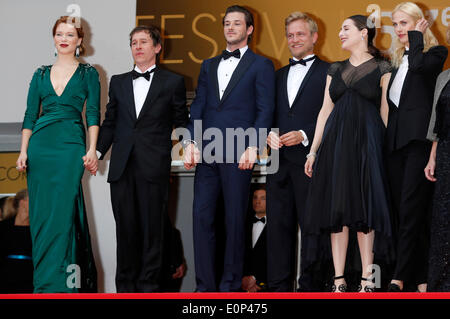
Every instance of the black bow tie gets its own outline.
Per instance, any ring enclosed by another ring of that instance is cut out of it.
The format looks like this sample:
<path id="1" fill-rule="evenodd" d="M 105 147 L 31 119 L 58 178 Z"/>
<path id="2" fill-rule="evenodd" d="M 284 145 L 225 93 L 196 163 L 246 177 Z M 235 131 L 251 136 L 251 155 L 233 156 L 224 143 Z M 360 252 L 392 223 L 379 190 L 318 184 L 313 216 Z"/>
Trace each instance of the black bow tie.
<path id="1" fill-rule="evenodd" d="M 295 60 L 291 58 L 290 57 L 289 62 L 290 66 L 293 66 L 297 64 L 302 64 L 300 65 L 306 66 L 306 62 L 310 61 L 315 59 L 315 56 L 314 56 L 312 57 L 311 57 L 307 59 Z"/>
<path id="2" fill-rule="evenodd" d="M 266 219 L 267 218 L 263 217 L 260 219 L 255 216 L 253 216 L 252 221 L 253 223 L 262 222 L 264 225 L 266 221 Z"/>
<path id="3" fill-rule="evenodd" d="M 404 52 L 404 56 L 405 54 L 406 56 L 409 54 L 409 50 L 405 50 Z"/>
<path id="4" fill-rule="evenodd" d="M 223 50 L 222 54 L 222 58 L 225 60 L 226 60 L 231 57 L 236 57 L 234 58 L 240 59 L 241 54 L 239 49 L 237 49 L 232 52 L 226 51 L 228 50 Z"/>
<path id="5" fill-rule="evenodd" d="M 132 76 L 133 80 L 134 80 L 140 77 L 144 77 L 148 82 L 150 79 L 150 74 L 155 71 L 155 68 L 153 68 L 153 69 L 144 73 L 140 73 L 135 70 L 132 71 Z"/>

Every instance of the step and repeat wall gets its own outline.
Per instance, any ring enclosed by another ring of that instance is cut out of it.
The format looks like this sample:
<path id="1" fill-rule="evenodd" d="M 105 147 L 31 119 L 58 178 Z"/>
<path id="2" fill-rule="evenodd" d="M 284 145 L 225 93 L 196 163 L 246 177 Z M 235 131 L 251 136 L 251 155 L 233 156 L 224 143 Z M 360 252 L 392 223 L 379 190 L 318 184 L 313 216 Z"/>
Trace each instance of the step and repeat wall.
<path id="1" fill-rule="evenodd" d="M 187 79 L 187 86 L 189 90 L 195 89 L 201 62 L 205 59 L 210 58 L 221 53 L 225 46 L 222 23 L 222 18 L 227 7 L 236 4 L 245 6 L 253 12 L 255 20 L 255 35 L 250 45 L 254 51 L 271 59 L 277 69 L 287 64 L 290 56 L 284 31 L 284 20 L 292 11 L 302 11 L 307 13 L 317 21 L 319 28 L 319 38 L 316 48 L 316 53 L 322 58 L 330 62 L 345 59 L 349 56 L 341 47 L 338 35 L 342 23 L 346 17 L 356 14 L 370 15 L 375 18 L 377 29 L 376 46 L 384 51 L 390 48 L 394 32 L 391 21 L 392 11 L 400 1 L 385 0 L 377 1 L 356 1 L 346 0 L 338 1 L 326 0 L 322 1 L 312 0 L 295 1 L 291 0 L 278 1 L 268 0 L 258 0 L 236 1 L 232 0 L 216 1 L 202 0 L 196 1 L 174 0 L 162 1 L 155 5 L 153 1 L 137 0 L 136 24 L 155 24 L 163 30 L 164 45 L 160 63 L 169 69 L 184 75 Z M 425 13 L 431 25 L 431 29 L 441 44 L 446 44 L 445 39 L 446 28 L 450 22 L 450 2 L 443 0 L 429 0 L 425 2 L 416 2 Z M 446 68 L 450 67 L 450 58 L 446 64 Z"/>
<path id="2" fill-rule="evenodd" d="M 20 190 L 27 187 L 26 182 L 26 173 L 17 171 L 15 167 L 16 167 L 16 161 L 18 156 L 18 152 L 0 152 L 0 194 L 14 194 Z"/>

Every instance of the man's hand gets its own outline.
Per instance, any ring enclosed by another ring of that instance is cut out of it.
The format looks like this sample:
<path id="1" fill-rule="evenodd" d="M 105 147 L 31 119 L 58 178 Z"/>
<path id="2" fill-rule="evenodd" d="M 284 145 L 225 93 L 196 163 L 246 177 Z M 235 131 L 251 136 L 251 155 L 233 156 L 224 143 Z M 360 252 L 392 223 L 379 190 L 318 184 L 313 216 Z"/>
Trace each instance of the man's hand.
<path id="1" fill-rule="evenodd" d="M 253 169 L 253 166 L 256 161 L 257 157 L 257 148 L 255 147 L 248 147 L 242 155 L 239 161 L 239 169 L 244 170 L 249 170 Z"/>
<path id="2" fill-rule="evenodd" d="M 281 143 L 285 146 L 292 146 L 297 145 L 303 142 L 304 138 L 301 132 L 299 131 L 292 131 L 282 135 L 280 138 Z"/>
<path id="3" fill-rule="evenodd" d="M 241 287 L 244 291 L 251 292 L 257 292 L 261 290 L 261 287 L 258 286 L 256 280 L 254 276 L 245 276 L 244 278 L 243 276 Z"/>
<path id="4" fill-rule="evenodd" d="M 268 136 L 266 141 L 270 148 L 276 150 L 277 150 L 283 146 L 277 133 L 271 131 Z"/>
<path id="5" fill-rule="evenodd" d="M 174 274 L 172 274 L 172 278 L 174 279 L 178 279 L 184 277 L 186 270 L 186 265 L 184 261 L 180 266 L 176 268 L 176 270 Z"/>
<path id="6" fill-rule="evenodd" d="M 184 150 L 184 167 L 188 170 L 196 166 L 200 159 L 200 152 L 196 146 L 192 143 L 191 142 Z"/>

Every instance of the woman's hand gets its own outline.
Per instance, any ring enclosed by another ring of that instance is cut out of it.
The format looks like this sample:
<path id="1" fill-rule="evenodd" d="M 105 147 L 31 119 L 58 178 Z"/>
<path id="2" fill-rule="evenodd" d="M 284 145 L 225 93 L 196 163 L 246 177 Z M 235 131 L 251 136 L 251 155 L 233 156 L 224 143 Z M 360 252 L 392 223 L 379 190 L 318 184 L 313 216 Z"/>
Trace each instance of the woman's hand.
<path id="1" fill-rule="evenodd" d="M 434 178 L 435 168 L 435 160 L 431 158 L 430 158 L 428 163 L 424 170 L 425 174 L 425 177 L 429 180 L 433 182 L 437 181 L 436 180 L 435 176 Z"/>
<path id="2" fill-rule="evenodd" d="M 304 168 L 305 172 L 306 175 L 311 178 L 312 176 L 313 170 L 313 166 L 315 159 L 315 155 L 311 155 L 313 156 L 309 156 L 306 161 L 305 164 Z"/>
<path id="3" fill-rule="evenodd" d="M 417 21 L 415 29 L 416 31 L 420 31 L 421 33 L 425 33 L 426 30 L 429 26 L 429 24 L 427 20 L 423 18 L 422 18 Z"/>
<path id="4" fill-rule="evenodd" d="M 93 175 L 95 176 L 98 168 L 98 159 L 95 150 L 89 150 L 83 158 L 85 168 Z"/>
<path id="5" fill-rule="evenodd" d="M 27 167 L 26 162 L 27 164 L 27 156 L 26 152 L 20 152 L 19 156 L 16 162 L 16 169 L 21 172 L 25 171 Z"/>
<path id="6" fill-rule="evenodd" d="M 435 178 L 436 158 L 436 153 L 438 141 L 434 141 L 430 152 L 428 164 L 426 166 L 424 170 L 426 178 L 431 181 L 434 182 L 438 179 Z"/>

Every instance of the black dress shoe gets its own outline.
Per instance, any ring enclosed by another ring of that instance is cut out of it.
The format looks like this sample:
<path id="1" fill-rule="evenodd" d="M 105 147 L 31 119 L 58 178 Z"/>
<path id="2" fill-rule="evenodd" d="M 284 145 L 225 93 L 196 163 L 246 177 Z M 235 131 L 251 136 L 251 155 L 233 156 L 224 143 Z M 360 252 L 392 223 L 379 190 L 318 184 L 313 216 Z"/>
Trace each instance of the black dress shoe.
<path id="1" fill-rule="evenodd" d="M 402 289 L 401 291 L 400 286 L 394 283 L 390 283 L 387 290 L 389 292 L 402 292 Z"/>

